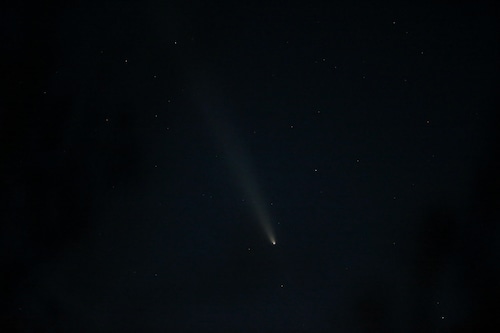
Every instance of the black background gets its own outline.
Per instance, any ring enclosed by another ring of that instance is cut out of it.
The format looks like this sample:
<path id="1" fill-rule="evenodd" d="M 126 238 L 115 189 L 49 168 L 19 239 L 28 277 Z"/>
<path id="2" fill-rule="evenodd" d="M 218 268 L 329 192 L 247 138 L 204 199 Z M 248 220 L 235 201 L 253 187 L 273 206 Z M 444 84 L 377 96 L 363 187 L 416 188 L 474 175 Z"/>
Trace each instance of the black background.
<path id="1" fill-rule="evenodd" d="M 33 5 L 21 2 L 2 5 L 0 13 L 2 97 L 0 103 L 1 275 L 0 316 L 2 332 L 470 332 L 499 323 L 492 303 L 498 301 L 500 192 L 498 131 L 499 17 L 493 1 L 384 2 L 318 2 L 104 1 L 62 1 Z M 254 200 L 261 200 L 269 214 L 278 245 L 272 247 L 255 216 Z M 261 189 L 257 198 L 244 191 L 250 184 Z"/>

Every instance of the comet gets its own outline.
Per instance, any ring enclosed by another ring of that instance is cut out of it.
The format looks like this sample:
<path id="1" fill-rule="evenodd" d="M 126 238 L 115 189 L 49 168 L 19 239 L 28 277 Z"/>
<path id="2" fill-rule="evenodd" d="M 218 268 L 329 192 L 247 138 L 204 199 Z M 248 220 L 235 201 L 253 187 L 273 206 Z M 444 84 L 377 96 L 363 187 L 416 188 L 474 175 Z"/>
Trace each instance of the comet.
<path id="1" fill-rule="evenodd" d="M 276 240 L 271 221 L 272 221 L 268 207 L 265 203 L 263 196 L 252 168 L 249 156 L 245 151 L 239 142 L 234 128 L 225 118 L 221 113 L 216 111 L 209 113 L 207 109 L 205 114 L 216 140 L 218 146 L 223 147 L 228 165 L 235 179 L 238 186 L 250 203 L 253 213 L 263 230 L 265 235 L 270 241 L 272 245 L 276 245 Z"/>

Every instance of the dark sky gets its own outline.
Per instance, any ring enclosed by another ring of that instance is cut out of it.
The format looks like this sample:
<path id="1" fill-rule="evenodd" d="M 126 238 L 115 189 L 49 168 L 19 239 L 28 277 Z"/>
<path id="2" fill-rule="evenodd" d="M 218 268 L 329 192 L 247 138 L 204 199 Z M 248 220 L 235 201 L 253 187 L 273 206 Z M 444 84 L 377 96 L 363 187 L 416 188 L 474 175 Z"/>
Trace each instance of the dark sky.
<path id="1" fill-rule="evenodd" d="M 4 332 L 470 332 L 498 322 L 492 303 L 500 298 L 500 207 L 498 87 L 500 50 L 499 16 L 492 1 L 347 2 L 237 1 L 228 4 L 207 1 L 56 1 L 32 6 L 21 1 L 3 5 L 0 11 L 2 96 L 0 100 L 0 261 L 0 330 Z"/>

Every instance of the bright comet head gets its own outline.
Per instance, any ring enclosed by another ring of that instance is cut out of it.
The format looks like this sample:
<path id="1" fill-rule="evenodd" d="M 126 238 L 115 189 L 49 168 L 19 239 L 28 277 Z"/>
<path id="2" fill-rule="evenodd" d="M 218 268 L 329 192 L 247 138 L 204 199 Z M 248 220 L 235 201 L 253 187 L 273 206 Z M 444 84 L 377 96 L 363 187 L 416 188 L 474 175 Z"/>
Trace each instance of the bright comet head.
<path id="1" fill-rule="evenodd" d="M 276 241 L 274 240 L 271 241 L 273 245 L 276 245 Z"/>

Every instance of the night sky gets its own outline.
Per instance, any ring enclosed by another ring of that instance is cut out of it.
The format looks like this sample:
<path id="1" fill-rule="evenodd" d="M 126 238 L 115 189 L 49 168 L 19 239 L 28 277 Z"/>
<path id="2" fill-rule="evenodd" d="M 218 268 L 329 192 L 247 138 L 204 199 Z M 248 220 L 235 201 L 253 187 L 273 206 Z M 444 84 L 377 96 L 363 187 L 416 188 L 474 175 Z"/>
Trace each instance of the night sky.
<path id="1" fill-rule="evenodd" d="M 499 101 L 500 17 L 493 1 L 346 2 L 210 1 L 43 1 L 34 7 L 21 1 L 0 6 L 0 35 L 2 95 L 0 102 L 0 332 L 314 332 L 472 332 L 500 322 L 494 305 L 500 297 L 500 214 Z"/>

